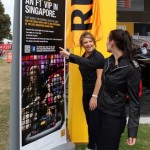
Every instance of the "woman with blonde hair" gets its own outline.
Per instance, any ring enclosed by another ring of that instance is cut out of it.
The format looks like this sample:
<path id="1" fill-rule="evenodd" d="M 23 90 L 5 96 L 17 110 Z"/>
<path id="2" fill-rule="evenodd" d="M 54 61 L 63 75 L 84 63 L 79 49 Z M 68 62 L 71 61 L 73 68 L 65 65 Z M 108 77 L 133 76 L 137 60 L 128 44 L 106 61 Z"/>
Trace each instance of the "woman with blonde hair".
<path id="1" fill-rule="evenodd" d="M 97 98 L 101 84 L 101 79 L 102 69 L 96 68 L 98 69 L 94 69 L 81 64 L 80 66 L 79 64 L 79 68 L 82 78 L 83 93 L 82 100 L 84 112 L 86 117 L 86 121 L 88 126 L 88 138 L 89 136 L 88 144 L 86 150 L 94 150 L 96 146 L 96 139 L 95 135 L 96 135 L 95 131 L 95 127 L 97 123 Z M 81 57 L 89 60 L 103 60 L 104 58 L 102 54 L 94 48 L 96 48 L 96 43 L 95 39 L 91 33 L 89 32 L 84 32 L 80 37 L 80 41 L 79 39 L 80 44 L 80 48 L 85 50 L 84 54 Z M 76 63 L 72 60 L 70 60 L 71 63 Z M 64 55 L 62 54 L 61 54 L 62 56 Z M 62 49 L 61 47 L 60 49 Z"/>

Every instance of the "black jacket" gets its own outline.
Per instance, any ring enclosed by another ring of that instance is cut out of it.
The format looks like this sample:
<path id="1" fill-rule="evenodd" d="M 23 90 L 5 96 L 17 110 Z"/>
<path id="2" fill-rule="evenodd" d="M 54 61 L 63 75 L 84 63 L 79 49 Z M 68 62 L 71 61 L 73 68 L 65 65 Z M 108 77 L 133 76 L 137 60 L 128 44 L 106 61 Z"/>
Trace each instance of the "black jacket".
<path id="1" fill-rule="evenodd" d="M 86 65 L 82 64 L 84 65 L 80 65 L 79 63 L 79 69 L 82 77 L 83 93 L 90 94 L 92 95 L 95 85 L 95 84 L 97 77 L 96 70 L 94 67 L 94 69 L 90 67 L 87 68 Z M 93 60 L 104 60 L 104 58 L 102 54 L 96 50 L 94 49 L 91 54 L 86 58 L 90 60 L 92 59 Z M 84 58 L 85 58 L 85 53 L 81 56 Z M 72 62 L 71 58 L 70 61 L 71 62 Z"/>
<path id="2" fill-rule="evenodd" d="M 112 56 L 106 59 L 102 76 L 102 87 L 98 97 L 98 108 L 102 111 L 108 114 L 116 116 L 126 116 L 125 103 L 126 105 L 127 95 L 130 97 L 129 104 L 129 111 L 128 130 L 128 136 L 131 137 L 136 137 L 139 123 L 140 111 L 139 92 L 141 75 L 140 68 L 136 61 L 132 61 L 127 58 L 120 58 L 118 66 L 115 66 L 115 60 L 113 56 L 112 54 Z"/>
<path id="3" fill-rule="evenodd" d="M 75 63 L 81 65 L 83 65 L 88 68 L 88 67 L 95 68 L 104 68 L 102 76 L 102 84 L 98 97 L 98 108 L 102 111 L 108 114 L 115 116 L 126 116 L 125 106 L 126 102 L 126 100 L 127 94 L 130 98 L 129 103 L 129 110 L 128 131 L 128 136 L 131 137 L 136 137 L 139 123 L 140 112 L 140 108 L 139 95 L 138 96 L 141 76 L 140 68 L 137 62 L 129 60 L 128 58 L 120 58 L 118 67 L 114 65 L 115 63 L 114 57 L 113 55 L 106 59 L 105 62 L 102 60 L 97 61 L 93 60 L 89 60 L 85 58 L 82 58 L 78 56 L 71 54 L 70 55 L 70 60 L 71 60 Z"/>

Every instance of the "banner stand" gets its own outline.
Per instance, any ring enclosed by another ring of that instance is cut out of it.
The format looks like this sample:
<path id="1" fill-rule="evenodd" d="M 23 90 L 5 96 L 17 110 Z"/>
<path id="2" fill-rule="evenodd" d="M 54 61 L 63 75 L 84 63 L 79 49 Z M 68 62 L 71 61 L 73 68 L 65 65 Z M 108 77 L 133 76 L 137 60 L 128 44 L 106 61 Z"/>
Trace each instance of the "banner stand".
<path id="1" fill-rule="evenodd" d="M 13 38 L 12 53 L 13 53 L 12 57 L 11 74 L 11 83 L 10 100 L 10 115 L 9 132 L 9 150 L 19 150 L 19 139 L 20 141 L 19 132 L 19 48 L 20 46 L 19 41 L 20 35 L 19 31 L 20 25 L 20 18 L 19 14 L 20 2 L 19 0 L 15 0 L 14 11 L 14 16 L 13 21 L 14 19 L 13 30 Z"/>
<path id="2" fill-rule="evenodd" d="M 10 101 L 10 118 L 9 137 L 9 150 L 20 150 L 20 142 L 22 138 L 20 135 L 20 97 L 19 93 L 20 87 L 19 77 L 20 79 L 20 65 L 21 67 L 20 60 L 20 54 L 19 56 L 20 51 L 19 51 L 21 46 L 20 41 L 19 43 L 21 37 L 20 30 L 21 26 L 20 13 L 20 0 L 15 0 L 14 10 L 14 14 L 13 35 L 13 40 L 12 53 L 13 53 L 12 57 L 11 82 Z M 36 148 L 43 150 L 43 149 L 50 150 L 75 150 L 75 144 L 66 141 L 66 143 L 60 144 L 61 143 L 57 144 L 60 146 L 55 145 L 57 146 L 52 148 L 51 147 L 41 148 L 37 148 L 40 147 L 40 143 L 38 143 Z M 34 0 L 29 1 L 29 0 L 26 2 L 34 2 Z M 39 0 L 35 0 L 35 2 L 39 2 Z"/>
<path id="3" fill-rule="evenodd" d="M 64 144 L 63 144 L 52 149 L 50 150 L 76 150 L 75 146 L 76 145 L 71 142 L 69 142 Z"/>

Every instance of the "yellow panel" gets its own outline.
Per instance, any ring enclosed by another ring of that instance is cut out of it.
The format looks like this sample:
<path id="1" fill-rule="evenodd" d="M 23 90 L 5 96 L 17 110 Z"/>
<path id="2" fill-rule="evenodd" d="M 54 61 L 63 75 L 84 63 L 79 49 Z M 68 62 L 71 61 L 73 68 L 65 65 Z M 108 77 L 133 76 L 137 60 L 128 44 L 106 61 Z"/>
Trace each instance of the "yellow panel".
<path id="1" fill-rule="evenodd" d="M 85 117 L 82 106 L 82 82 L 80 73 L 77 65 L 69 63 L 69 93 L 68 116 L 68 126 L 71 139 L 72 142 L 79 143 L 86 143 L 88 140 L 87 131 L 87 127 Z M 102 52 L 102 54 L 106 57 L 107 57 L 111 54 L 106 52 L 106 41 L 110 31 L 116 28 L 116 0 L 101 0 L 100 4 L 101 16 L 98 17 L 101 17 L 102 29 L 102 38 L 101 40 L 97 42 L 97 46 L 96 49 Z M 78 48 L 73 49 L 72 51 L 74 54 L 81 55 L 79 46 Z"/>
<path id="2" fill-rule="evenodd" d="M 132 35 L 134 35 L 134 23 L 132 22 L 117 22 L 117 28 L 121 29 L 126 30 Z"/>

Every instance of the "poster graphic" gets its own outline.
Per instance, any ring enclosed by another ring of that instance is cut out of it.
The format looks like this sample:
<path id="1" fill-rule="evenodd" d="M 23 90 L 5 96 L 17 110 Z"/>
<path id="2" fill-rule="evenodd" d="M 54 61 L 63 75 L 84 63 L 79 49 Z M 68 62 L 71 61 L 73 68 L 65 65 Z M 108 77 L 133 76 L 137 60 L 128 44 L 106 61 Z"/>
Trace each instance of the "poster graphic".
<path id="1" fill-rule="evenodd" d="M 21 95 L 21 146 L 25 149 L 40 149 L 40 147 L 45 147 L 46 144 L 48 148 L 52 148 L 56 146 L 66 142 L 66 135 L 61 133 L 66 130 L 65 114 L 64 85 L 64 60 L 59 54 L 59 47 L 65 47 L 64 41 L 65 37 L 65 0 L 22 0 L 22 27 L 21 34 L 22 32 L 21 45 Z M 39 147 L 35 148 L 40 142 L 40 140 L 42 141 Z M 48 146 L 49 142 L 51 146 Z M 45 150 L 46 148 L 42 148 Z"/>
<path id="2" fill-rule="evenodd" d="M 64 14 L 65 10 L 65 0 L 23 0 L 22 7 L 22 36 L 22 52 L 24 55 L 27 54 L 31 54 L 52 53 L 58 53 L 59 47 L 60 46 L 62 47 L 64 43 L 64 32 L 65 18 Z"/>

